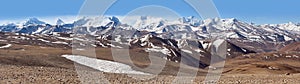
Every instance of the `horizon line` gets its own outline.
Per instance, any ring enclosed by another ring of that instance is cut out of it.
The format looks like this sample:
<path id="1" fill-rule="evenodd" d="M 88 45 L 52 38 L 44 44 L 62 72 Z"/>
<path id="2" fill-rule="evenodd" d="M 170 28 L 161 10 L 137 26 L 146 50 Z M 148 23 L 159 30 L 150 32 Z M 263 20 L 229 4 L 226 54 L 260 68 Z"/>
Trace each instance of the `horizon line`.
<path id="1" fill-rule="evenodd" d="M 26 21 L 30 19 L 31 18 L 36 18 L 41 21 L 45 22 L 49 24 L 56 24 L 56 22 L 59 18 L 60 19 L 66 23 L 72 23 L 76 21 L 85 17 L 112 17 L 114 16 L 120 19 L 120 18 L 129 17 L 140 17 L 144 15 L 124 16 L 126 15 L 106 15 L 102 16 L 94 15 L 80 15 L 82 16 L 74 15 L 56 15 L 54 16 L 34 16 L 24 17 L 16 19 L 17 18 L 11 19 L 5 19 L 0 20 L 0 25 L 6 24 L 17 23 L 21 23 Z M 241 18 L 237 17 L 224 17 L 226 18 L 220 17 L 216 17 L 216 18 L 225 19 L 237 19 L 239 21 L 247 23 L 253 23 L 259 25 L 263 25 L 268 24 L 272 25 L 273 24 L 285 24 L 287 23 L 300 24 L 300 20 L 296 22 L 294 21 L 274 22 L 276 23 L 262 23 L 251 21 L 247 21 Z M 184 17 L 189 17 L 193 16 L 194 17 L 199 20 L 206 20 L 199 17 L 200 16 L 195 16 L 191 15 L 191 16 L 182 16 L 174 18 L 170 17 L 167 18 L 172 18 L 174 20 Z M 150 16 L 148 17 L 161 18 L 168 20 L 169 19 L 163 18 L 165 17 Z M 254 19 L 258 19 L 262 17 L 258 17 Z M 210 18 L 210 19 L 214 19 L 214 18 Z M 263 20 L 262 18 L 261 20 Z"/>

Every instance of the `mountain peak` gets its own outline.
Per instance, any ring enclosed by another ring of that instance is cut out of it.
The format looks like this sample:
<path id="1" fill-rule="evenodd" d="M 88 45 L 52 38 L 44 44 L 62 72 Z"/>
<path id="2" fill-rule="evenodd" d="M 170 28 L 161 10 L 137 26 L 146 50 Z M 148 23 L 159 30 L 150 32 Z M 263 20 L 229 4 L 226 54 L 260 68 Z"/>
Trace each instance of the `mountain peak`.
<path id="1" fill-rule="evenodd" d="M 117 17 L 113 16 L 109 18 L 113 23 L 113 25 L 114 27 L 120 24 L 121 24 L 119 19 Z"/>
<path id="2" fill-rule="evenodd" d="M 60 19 L 58 19 L 56 23 L 56 25 L 61 25 L 65 24 L 64 21 L 63 21 Z"/>
<path id="3" fill-rule="evenodd" d="M 140 19 L 143 20 L 147 20 L 148 18 L 148 16 L 141 16 Z"/>
<path id="4" fill-rule="evenodd" d="M 186 17 L 183 17 L 179 19 L 181 23 L 191 24 L 189 25 L 193 26 L 199 26 L 201 21 L 194 16 L 190 16 Z"/>
<path id="5" fill-rule="evenodd" d="M 31 18 L 27 20 L 24 24 L 25 25 L 38 25 L 47 24 L 45 22 L 38 20 L 40 19 L 35 18 Z"/>
<path id="6" fill-rule="evenodd" d="M 231 18 L 227 20 L 234 22 L 238 22 L 238 19 L 234 18 Z"/>

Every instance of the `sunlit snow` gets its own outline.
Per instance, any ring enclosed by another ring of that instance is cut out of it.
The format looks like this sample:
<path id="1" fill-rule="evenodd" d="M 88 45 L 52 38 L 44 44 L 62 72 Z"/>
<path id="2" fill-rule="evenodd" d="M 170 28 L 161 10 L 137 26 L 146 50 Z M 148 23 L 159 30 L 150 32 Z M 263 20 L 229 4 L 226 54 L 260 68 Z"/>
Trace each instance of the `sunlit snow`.
<path id="1" fill-rule="evenodd" d="M 8 45 L 0 46 L 0 49 L 4 48 L 8 48 L 12 46 L 11 44 L 6 44 Z"/>
<path id="2" fill-rule="evenodd" d="M 139 71 L 134 70 L 128 65 L 121 63 L 115 62 L 104 60 L 92 58 L 87 57 L 83 56 L 71 55 L 61 55 L 64 57 L 75 62 L 92 68 L 96 69 L 100 71 L 111 73 L 115 73 L 128 74 L 134 74 L 147 75 L 151 75 L 151 74 Z"/>

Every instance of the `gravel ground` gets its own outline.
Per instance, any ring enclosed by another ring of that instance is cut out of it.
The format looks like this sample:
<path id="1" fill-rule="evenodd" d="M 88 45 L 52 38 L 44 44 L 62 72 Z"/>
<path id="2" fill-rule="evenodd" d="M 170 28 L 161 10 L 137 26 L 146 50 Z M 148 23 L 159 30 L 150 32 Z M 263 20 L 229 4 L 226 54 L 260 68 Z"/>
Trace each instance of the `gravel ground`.
<path id="1" fill-rule="evenodd" d="M 113 84 L 142 84 L 146 83 L 157 84 L 168 84 L 173 83 L 174 79 L 177 76 L 162 75 L 155 77 L 151 79 L 141 80 L 137 80 L 133 78 L 123 74 L 118 74 L 104 73 L 96 71 L 97 70 L 87 69 L 88 68 L 82 66 L 86 71 L 80 72 L 82 73 L 86 73 L 85 75 L 89 77 L 84 77 L 82 76 L 79 78 L 76 71 L 73 69 L 56 68 L 50 67 L 25 66 L 4 65 L 0 65 L 0 84 L 55 84 L 70 84 L 93 83 L 104 83 L 104 82 L 100 80 L 102 76 L 106 76 L 104 78 L 109 80 L 106 82 L 109 82 Z M 282 75 L 255 74 L 231 74 L 233 75 L 227 74 L 223 75 L 222 75 L 221 79 L 217 82 L 218 84 L 299 84 L 300 82 L 300 74 Z M 193 83 L 197 84 L 202 83 L 216 83 L 216 82 L 212 81 L 204 82 L 205 77 L 203 76 L 198 76 L 193 80 L 187 79 L 183 79 L 185 83 Z M 81 82 L 80 78 L 84 78 L 87 80 L 85 81 Z M 98 78 L 91 76 L 97 76 L 98 74 Z M 181 84 L 184 82 L 180 82 L 176 82 Z M 146 76 L 142 76 L 138 78 L 141 78 Z"/>
<path id="2" fill-rule="evenodd" d="M 291 59 L 279 59 L 274 61 L 270 61 L 260 60 L 260 58 L 247 59 L 241 58 L 234 59 L 227 61 L 224 71 L 226 71 L 226 73 L 222 75 L 220 81 L 212 81 L 204 82 L 206 76 L 199 76 L 190 78 L 186 77 L 181 79 L 176 79 L 175 80 L 176 76 L 168 75 L 160 75 L 150 79 L 144 78 L 146 76 L 138 75 L 134 75 L 144 80 L 138 80 L 134 78 L 128 76 L 124 74 L 119 74 L 105 73 L 83 66 L 76 66 L 77 70 L 76 71 L 73 62 L 60 56 L 62 55 L 71 53 L 71 50 L 60 48 L 45 47 L 41 48 L 40 46 L 32 46 L 14 45 L 10 48 L 6 49 L 0 49 L 0 84 L 88 84 L 103 83 L 108 82 L 112 84 L 168 84 L 175 82 L 179 84 L 198 84 L 204 83 L 211 84 L 209 83 L 228 84 L 300 84 L 300 74 L 295 74 L 299 72 L 299 60 Z M 179 67 L 179 65 L 175 63 L 167 63 L 166 68 L 163 73 L 170 74 L 177 73 L 175 69 Z M 136 59 L 137 64 L 144 65 L 145 59 L 141 57 L 144 54 L 135 54 L 138 56 L 132 57 Z M 108 53 L 101 53 L 104 52 L 108 52 L 107 49 L 99 49 L 97 54 L 101 56 L 109 56 Z M 278 67 L 282 70 L 269 70 L 268 67 L 257 67 L 260 66 L 269 66 Z M 98 57 L 104 59 L 111 59 L 113 58 L 107 57 Z M 232 74 L 234 73 L 240 73 L 238 74 Z M 284 73 L 290 73 L 289 75 Z M 188 72 L 192 71 L 186 70 Z M 101 78 L 104 76 L 106 78 Z"/>

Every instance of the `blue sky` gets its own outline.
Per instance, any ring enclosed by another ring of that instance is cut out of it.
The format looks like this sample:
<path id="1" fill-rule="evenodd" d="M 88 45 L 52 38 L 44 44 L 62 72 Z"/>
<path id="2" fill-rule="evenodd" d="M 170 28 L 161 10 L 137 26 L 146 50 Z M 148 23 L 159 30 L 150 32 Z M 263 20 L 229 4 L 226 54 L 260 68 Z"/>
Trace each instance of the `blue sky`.
<path id="1" fill-rule="evenodd" d="M 269 23 L 273 23 L 300 22 L 300 4 L 299 6 L 300 0 L 213 0 L 222 18 L 236 18 L 248 22 L 252 22 L 260 24 Z M 8 20 L 21 19 L 33 17 L 40 17 L 63 16 L 76 16 L 82 5 L 85 0 L 2 0 L 0 4 L 0 20 Z M 108 15 L 124 15 L 136 8 L 141 6 L 148 5 L 159 5 L 167 7 L 175 11 L 179 14 L 183 16 L 197 16 L 197 13 L 188 5 L 182 0 L 120 0 L 112 6 L 106 13 Z"/>

